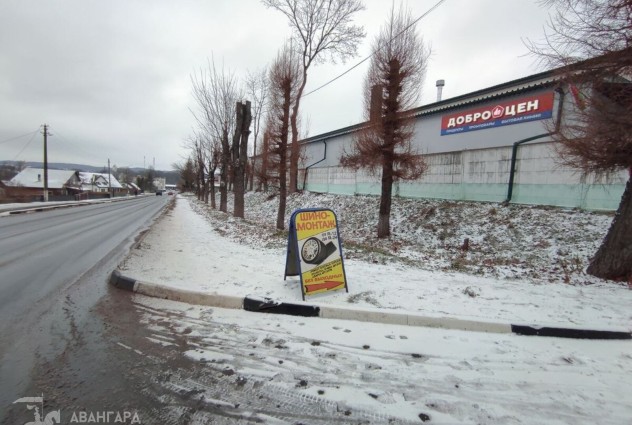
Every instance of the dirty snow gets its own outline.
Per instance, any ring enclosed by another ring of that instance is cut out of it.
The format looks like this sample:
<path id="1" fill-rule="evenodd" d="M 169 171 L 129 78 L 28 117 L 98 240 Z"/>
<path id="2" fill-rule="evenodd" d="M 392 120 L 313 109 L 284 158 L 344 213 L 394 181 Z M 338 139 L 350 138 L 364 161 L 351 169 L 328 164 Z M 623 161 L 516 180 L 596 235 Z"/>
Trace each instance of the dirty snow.
<path id="1" fill-rule="evenodd" d="M 442 330 L 416 327 L 266 314 L 197 306 L 142 296 L 135 296 L 146 325 L 152 329 L 152 338 L 162 346 L 186 338 L 186 356 L 205 365 L 202 375 L 175 374 L 167 381 L 158 378 L 154 384 L 171 391 L 197 394 L 200 403 L 217 402 L 252 410 L 251 421 L 235 422 L 294 425 L 298 423 L 323 424 L 459 424 L 502 425 L 521 424 L 624 425 L 632 415 L 632 342 L 579 340 Z M 195 423 L 215 423 L 214 418 L 199 411 Z M 175 401 L 173 416 L 177 419 L 181 414 Z M 299 420 L 301 413 L 313 416 L 307 421 Z"/>

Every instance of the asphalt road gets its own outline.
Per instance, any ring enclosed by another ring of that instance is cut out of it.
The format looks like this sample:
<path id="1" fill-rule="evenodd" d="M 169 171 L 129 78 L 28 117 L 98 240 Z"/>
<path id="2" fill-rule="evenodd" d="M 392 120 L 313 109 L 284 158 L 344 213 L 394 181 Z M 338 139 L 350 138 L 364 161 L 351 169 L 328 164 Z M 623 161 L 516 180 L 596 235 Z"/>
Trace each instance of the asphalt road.
<path id="1" fill-rule="evenodd" d="M 137 236 L 147 228 L 171 198 L 150 196 L 129 200 L 4 217 L 0 217 L 0 383 L 0 414 L 17 398 L 25 396 L 24 391 L 32 387 L 37 377 L 39 365 L 65 354 L 71 345 L 86 337 L 86 329 L 103 324 L 100 319 L 95 322 L 94 309 L 98 302 L 108 294 L 107 278 L 109 273 L 127 253 Z"/>

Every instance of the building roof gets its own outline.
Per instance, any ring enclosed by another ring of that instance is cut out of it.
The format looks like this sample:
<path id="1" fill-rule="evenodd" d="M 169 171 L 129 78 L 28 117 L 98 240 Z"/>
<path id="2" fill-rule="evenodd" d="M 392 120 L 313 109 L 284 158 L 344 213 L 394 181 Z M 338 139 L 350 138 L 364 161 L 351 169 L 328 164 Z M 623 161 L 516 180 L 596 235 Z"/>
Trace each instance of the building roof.
<path id="1" fill-rule="evenodd" d="M 79 177 L 83 185 L 90 185 L 94 184 L 96 187 L 103 188 L 109 188 L 111 180 L 111 187 L 114 189 L 118 189 L 122 188 L 120 183 L 113 175 L 105 173 L 101 173 L 79 172 Z"/>
<path id="2" fill-rule="evenodd" d="M 132 183 L 123 183 L 125 182 L 121 183 L 121 186 L 124 188 L 132 190 L 140 190 L 140 189 L 136 184 Z"/>
<path id="3" fill-rule="evenodd" d="M 32 188 L 43 188 L 44 180 L 44 170 L 40 168 L 25 168 L 8 182 L 12 186 L 18 186 Z M 47 173 L 48 175 L 48 189 L 60 189 L 64 187 L 76 172 L 73 170 L 59 170 L 49 169 Z"/>
<path id="4" fill-rule="evenodd" d="M 559 79 L 556 69 L 536 74 L 497 85 L 462 95 L 426 105 L 421 106 L 408 111 L 412 116 L 423 116 L 441 112 L 477 103 L 504 96 L 522 93 L 556 85 Z M 304 139 L 299 143 L 310 143 L 349 133 L 353 133 L 367 124 L 365 121 L 357 124 Z"/>
<path id="5" fill-rule="evenodd" d="M 499 97 L 527 92 L 538 89 L 552 86 L 558 82 L 559 78 L 551 71 L 547 71 L 542 73 L 511 81 L 484 89 L 431 104 L 416 108 L 410 111 L 415 116 L 426 115 L 485 101 Z"/>

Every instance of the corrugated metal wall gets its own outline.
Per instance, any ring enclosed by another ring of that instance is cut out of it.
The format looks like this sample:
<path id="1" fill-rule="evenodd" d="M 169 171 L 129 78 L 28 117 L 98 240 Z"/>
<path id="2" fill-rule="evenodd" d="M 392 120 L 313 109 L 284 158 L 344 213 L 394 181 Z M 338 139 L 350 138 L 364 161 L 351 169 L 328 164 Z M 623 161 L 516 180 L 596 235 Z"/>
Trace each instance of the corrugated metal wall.
<path id="1" fill-rule="evenodd" d="M 598 210 L 613 210 L 617 208 L 628 176 L 626 171 L 605 176 L 585 175 L 577 170 L 561 166 L 557 163 L 553 142 L 527 144 L 520 146 L 518 152 L 512 202 L 517 203 L 571 207 Z M 503 202 L 507 196 L 511 155 L 511 146 L 430 154 L 425 156 L 429 167 L 427 172 L 419 181 L 397 183 L 394 188 L 394 194 L 401 197 Z M 324 167 L 309 169 L 305 186 L 310 191 L 352 195 L 363 194 L 380 195 L 380 176 L 372 176 L 361 170 L 357 172 L 338 166 L 332 166 L 323 161 Z"/>

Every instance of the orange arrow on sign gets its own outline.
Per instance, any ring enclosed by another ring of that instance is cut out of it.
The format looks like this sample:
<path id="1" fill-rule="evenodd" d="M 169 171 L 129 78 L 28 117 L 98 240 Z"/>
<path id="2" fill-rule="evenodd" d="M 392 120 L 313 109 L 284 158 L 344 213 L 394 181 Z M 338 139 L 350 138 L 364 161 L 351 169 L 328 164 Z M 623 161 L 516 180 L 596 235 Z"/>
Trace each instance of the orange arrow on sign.
<path id="1" fill-rule="evenodd" d="M 344 285 L 344 282 L 334 281 L 324 281 L 326 282 L 316 284 L 308 285 L 305 286 L 305 287 L 307 293 L 313 292 L 324 289 L 329 290 L 333 289 L 339 286 Z"/>

